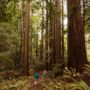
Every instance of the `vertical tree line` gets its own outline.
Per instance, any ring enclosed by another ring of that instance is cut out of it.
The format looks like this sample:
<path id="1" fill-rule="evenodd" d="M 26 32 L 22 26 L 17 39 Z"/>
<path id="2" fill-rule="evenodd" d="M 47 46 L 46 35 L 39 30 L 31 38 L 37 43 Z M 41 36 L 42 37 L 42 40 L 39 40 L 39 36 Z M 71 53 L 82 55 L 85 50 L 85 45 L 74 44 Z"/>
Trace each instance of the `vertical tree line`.
<path id="1" fill-rule="evenodd" d="M 67 1 L 68 9 L 68 67 L 74 68 L 78 71 L 82 70 L 81 69 L 84 65 L 85 64 L 87 63 L 87 59 L 85 45 L 85 32 L 83 26 L 81 15 L 81 9 L 80 5 L 81 7 L 80 2 L 80 0 L 75 0 L 71 1 L 73 0 L 69 0 Z"/>
<path id="2" fill-rule="evenodd" d="M 49 56 L 48 58 L 49 55 L 48 50 L 50 49 L 48 47 L 49 43 L 49 39 L 48 41 L 49 35 L 49 17 L 48 19 L 49 14 L 48 7 L 49 3 L 48 5 L 48 0 L 46 0 L 46 30 L 45 43 L 45 67 L 47 71 L 48 69 L 49 65 L 48 67 L 49 63 Z"/>
<path id="3" fill-rule="evenodd" d="M 56 63 L 58 60 L 60 63 L 61 57 L 61 0 L 55 0 L 55 57 L 56 61 L 55 59 Z"/>
<path id="4" fill-rule="evenodd" d="M 44 62 L 45 68 L 48 70 L 54 66 L 52 65 L 61 64 L 62 59 L 64 63 L 64 59 L 65 54 L 64 43 L 64 0 L 42 0 L 40 8 L 41 8 L 41 19 L 40 24 L 39 26 L 37 21 L 37 29 L 35 39 L 36 39 L 35 44 L 36 44 L 35 49 L 35 59 L 37 60 L 39 59 Z M 77 71 L 81 71 L 83 66 L 88 63 L 87 58 L 85 45 L 85 41 L 84 20 L 85 13 L 83 13 L 83 18 L 82 20 L 81 9 L 81 0 L 67 0 L 67 7 L 68 17 L 67 15 L 68 21 L 68 27 L 67 32 L 68 36 L 67 40 L 68 42 L 67 47 L 68 45 L 68 52 L 67 54 L 68 58 L 67 64 L 68 68 L 73 68 L 77 70 Z M 20 51 L 20 55 L 23 65 L 23 71 L 24 75 L 29 75 L 29 66 L 31 58 L 30 57 L 30 56 L 34 57 L 31 54 L 34 52 L 33 49 L 31 49 L 33 45 L 33 33 L 32 35 L 33 30 L 30 25 L 30 0 L 26 0 L 25 15 L 26 15 L 25 18 L 23 14 L 24 12 L 24 8 L 22 4 L 23 2 L 24 1 L 20 0 L 21 4 L 20 12 L 21 20 L 20 18 L 21 26 L 21 40 Z M 41 38 L 39 42 L 39 32 L 40 30 L 40 34 Z M 34 11 L 32 12 L 33 16 L 35 14 Z M 85 5 L 83 4 L 83 8 L 85 8 Z M 40 52 L 40 59 L 39 56 L 39 50 Z M 40 51 L 38 48 L 38 47 L 40 47 Z M 84 0 L 83 1 L 84 4 Z M 40 46 L 39 45 L 40 42 Z M 33 58 L 32 59 L 33 61 Z"/>
<path id="5" fill-rule="evenodd" d="M 24 75 L 29 75 L 29 39 L 30 25 L 30 0 L 26 0 L 26 22 L 24 34 L 24 55 L 22 56 L 24 56 L 23 60 L 24 58 L 23 62 L 24 60 L 23 65 L 24 63 L 23 67 L 24 67 L 23 71 Z"/>

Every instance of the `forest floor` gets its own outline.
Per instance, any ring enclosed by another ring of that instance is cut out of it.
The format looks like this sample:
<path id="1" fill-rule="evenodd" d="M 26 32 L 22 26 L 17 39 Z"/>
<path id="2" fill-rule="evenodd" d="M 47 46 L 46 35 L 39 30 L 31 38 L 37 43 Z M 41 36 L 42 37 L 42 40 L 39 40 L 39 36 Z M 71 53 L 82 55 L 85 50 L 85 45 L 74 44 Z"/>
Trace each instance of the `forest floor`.
<path id="1" fill-rule="evenodd" d="M 47 79 L 40 78 L 37 84 L 35 86 L 34 83 L 34 78 L 32 77 L 21 77 L 21 78 L 9 80 L 2 80 L 4 81 L 0 83 L 0 90 L 43 90 L 43 86 L 44 84 L 48 84 L 50 81 L 51 80 L 47 78 Z"/>
<path id="2" fill-rule="evenodd" d="M 34 85 L 34 75 L 28 76 L 29 77 L 22 76 L 15 78 L 9 79 L 11 78 L 7 79 L 3 79 L 1 76 L 0 81 L 0 90 L 90 90 L 90 77 L 87 78 L 86 77 L 86 81 L 85 82 L 82 78 L 78 80 L 75 79 L 77 78 L 72 78 L 71 76 L 67 76 L 67 75 L 63 78 L 61 78 L 61 76 L 58 78 L 57 79 L 49 77 L 49 76 L 45 78 L 43 78 L 43 77 L 40 73 L 40 77 L 38 82 L 37 85 Z M 77 89 L 72 89 L 74 88 L 79 88 Z M 88 75 L 90 76 L 90 74 Z"/>
<path id="3" fill-rule="evenodd" d="M 90 87 L 88 87 L 88 89 L 86 89 L 87 87 L 87 85 L 82 81 L 80 81 L 80 84 L 78 81 L 76 85 L 74 81 L 74 83 L 70 83 L 63 81 L 59 81 L 55 79 L 47 78 L 46 79 L 40 78 L 38 84 L 36 85 L 34 85 L 34 81 L 33 76 L 31 77 L 21 77 L 17 79 L 10 80 L 6 80 L 1 83 L 0 84 L 0 90 L 73 90 L 70 88 L 74 86 L 75 85 L 77 86 L 75 87 L 79 87 L 83 88 L 79 90 L 83 90 L 90 90 Z M 84 85 L 83 86 L 83 87 L 80 86 Z M 85 89 L 83 89 L 84 87 Z"/>

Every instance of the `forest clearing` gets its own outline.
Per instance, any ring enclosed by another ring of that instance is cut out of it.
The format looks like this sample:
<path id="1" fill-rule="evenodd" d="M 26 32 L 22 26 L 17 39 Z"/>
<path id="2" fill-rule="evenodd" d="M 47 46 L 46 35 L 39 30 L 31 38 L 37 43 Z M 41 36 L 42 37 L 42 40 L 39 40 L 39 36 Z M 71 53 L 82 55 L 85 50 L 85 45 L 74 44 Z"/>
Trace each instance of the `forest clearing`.
<path id="1" fill-rule="evenodd" d="M 0 0 L 0 90 L 90 90 L 90 0 Z"/>

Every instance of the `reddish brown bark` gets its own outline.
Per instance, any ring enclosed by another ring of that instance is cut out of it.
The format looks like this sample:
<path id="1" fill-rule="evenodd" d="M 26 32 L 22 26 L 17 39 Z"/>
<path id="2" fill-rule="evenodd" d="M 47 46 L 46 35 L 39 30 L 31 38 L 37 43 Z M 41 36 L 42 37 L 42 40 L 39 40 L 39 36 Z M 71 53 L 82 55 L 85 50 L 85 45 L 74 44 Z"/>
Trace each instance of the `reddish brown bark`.
<path id="1" fill-rule="evenodd" d="M 60 16 L 61 12 L 61 7 L 60 9 L 61 6 L 60 5 L 61 1 L 59 0 L 55 0 L 55 58 L 56 60 L 54 61 L 60 61 L 61 57 L 61 20 L 60 22 L 61 18 Z"/>
<path id="2" fill-rule="evenodd" d="M 81 17 L 80 2 L 80 0 L 68 0 L 67 3 L 68 1 L 67 5 L 68 3 L 68 67 L 74 68 L 78 71 L 82 70 L 81 69 L 84 65 L 85 64 L 87 63 L 87 59 L 85 45 L 85 38 L 84 33 L 85 35 L 84 31 Z"/>
<path id="3" fill-rule="evenodd" d="M 30 23 L 30 0 L 26 0 L 26 27 L 24 33 L 24 67 L 23 74 L 28 76 L 29 74 L 29 37 Z"/>

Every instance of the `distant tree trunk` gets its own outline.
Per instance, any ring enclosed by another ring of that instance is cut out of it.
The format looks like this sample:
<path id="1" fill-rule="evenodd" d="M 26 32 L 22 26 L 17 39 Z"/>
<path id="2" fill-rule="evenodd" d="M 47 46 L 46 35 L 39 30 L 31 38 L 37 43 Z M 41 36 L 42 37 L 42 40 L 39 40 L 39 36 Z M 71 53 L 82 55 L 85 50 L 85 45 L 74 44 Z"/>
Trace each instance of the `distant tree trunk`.
<path id="1" fill-rule="evenodd" d="M 75 0 L 71 1 L 73 0 L 69 0 L 67 1 L 68 9 L 68 67 L 71 68 L 69 67 L 74 68 L 78 71 L 82 71 L 81 70 L 84 65 L 85 64 L 87 63 L 87 59 L 85 45 L 85 35 L 84 37 L 85 33 L 83 27 L 83 25 L 81 17 L 80 1 L 81 0 Z"/>
<path id="2" fill-rule="evenodd" d="M 85 31 L 85 0 L 83 0 L 83 27 Z"/>
<path id="3" fill-rule="evenodd" d="M 38 22 L 37 24 L 37 29 L 36 40 L 36 60 L 38 60 Z"/>
<path id="4" fill-rule="evenodd" d="M 54 64 L 55 58 L 55 49 L 54 45 L 55 47 L 54 43 L 55 45 L 54 41 L 55 37 L 54 39 L 54 11 L 53 4 L 53 0 L 50 0 L 49 5 L 50 3 L 49 12 L 49 28 L 50 26 L 49 30 L 49 34 L 48 32 L 49 36 L 49 66 L 52 66 L 53 62 Z"/>
<path id="5" fill-rule="evenodd" d="M 62 1 L 62 54 L 61 52 L 62 56 L 63 61 L 64 59 L 64 8 L 63 4 L 64 4 L 63 0 Z"/>
<path id="6" fill-rule="evenodd" d="M 33 38 L 33 32 L 32 34 L 33 30 L 33 26 L 31 27 L 32 29 L 30 31 L 30 51 L 29 49 L 30 53 L 30 64 L 32 62 L 33 54 L 33 40 L 32 42 Z M 35 15 L 34 14 L 34 10 L 31 9 L 31 16 Z"/>
<path id="7" fill-rule="evenodd" d="M 29 37 L 30 23 L 30 0 L 26 0 L 26 27 L 24 33 L 24 67 L 23 74 L 27 76 L 29 75 Z"/>
<path id="8" fill-rule="evenodd" d="M 55 0 L 55 57 L 56 61 L 55 59 L 56 62 L 61 60 L 61 20 L 60 22 L 61 19 L 61 15 L 60 17 L 61 13 L 61 6 L 60 5 L 61 1 L 59 0 Z"/>
<path id="9" fill-rule="evenodd" d="M 29 52 L 30 57 L 28 58 L 30 58 L 30 62 L 29 63 L 33 62 L 32 61 L 32 55 L 33 57 L 32 53 L 33 55 L 32 51 L 33 47 L 32 40 L 33 39 L 32 36 L 32 28 L 30 31 L 30 41 L 29 39 L 30 43 L 29 47 L 30 45 L 30 51 L 29 49 L 30 53 Z"/>
<path id="10" fill-rule="evenodd" d="M 83 27 L 85 31 L 85 26 L 86 22 L 85 24 L 86 12 L 86 6 L 88 2 L 88 0 L 82 0 L 83 5 L 82 10 L 83 8 L 83 13 L 82 18 L 83 16 Z"/>
<path id="11" fill-rule="evenodd" d="M 7 2 L 8 1 L 2 0 L 0 0 L 0 22 L 3 22 L 5 19 L 6 14 L 5 11 L 6 6 Z"/>
<path id="12" fill-rule="evenodd" d="M 41 31 L 41 39 L 40 52 L 40 59 L 43 60 L 44 59 L 43 54 L 44 49 L 43 44 L 43 39 L 44 27 L 44 6 L 42 6 L 42 18 Z M 44 1 L 41 2 L 44 3 Z M 44 4 L 43 3 L 43 5 L 44 5 Z"/>
<path id="13" fill-rule="evenodd" d="M 20 42 L 20 57 L 19 55 L 20 59 L 19 57 L 21 64 L 22 65 L 23 60 L 22 62 L 23 56 L 23 27 L 24 29 L 23 24 L 23 9 L 24 5 L 23 0 L 21 0 L 19 1 L 19 5 L 20 17 L 20 26 L 19 24 L 20 30 L 21 39 Z"/>
<path id="14" fill-rule="evenodd" d="M 49 22 L 48 17 L 49 12 L 48 14 L 48 0 L 46 0 L 46 33 L 45 46 L 45 64 L 47 71 L 48 69 L 48 61 L 49 63 L 48 58 L 49 58 L 48 55 L 48 43 L 49 45 L 48 40 L 48 28 L 49 30 L 48 26 Z"/>
<path id="15" fill-rule="evenodd" d="M 0 1 L 0 23 L 2 20 L 3 14 L 2 10 L 3 11 L 2 7 L 3 9 L 2 1 Z"/>

